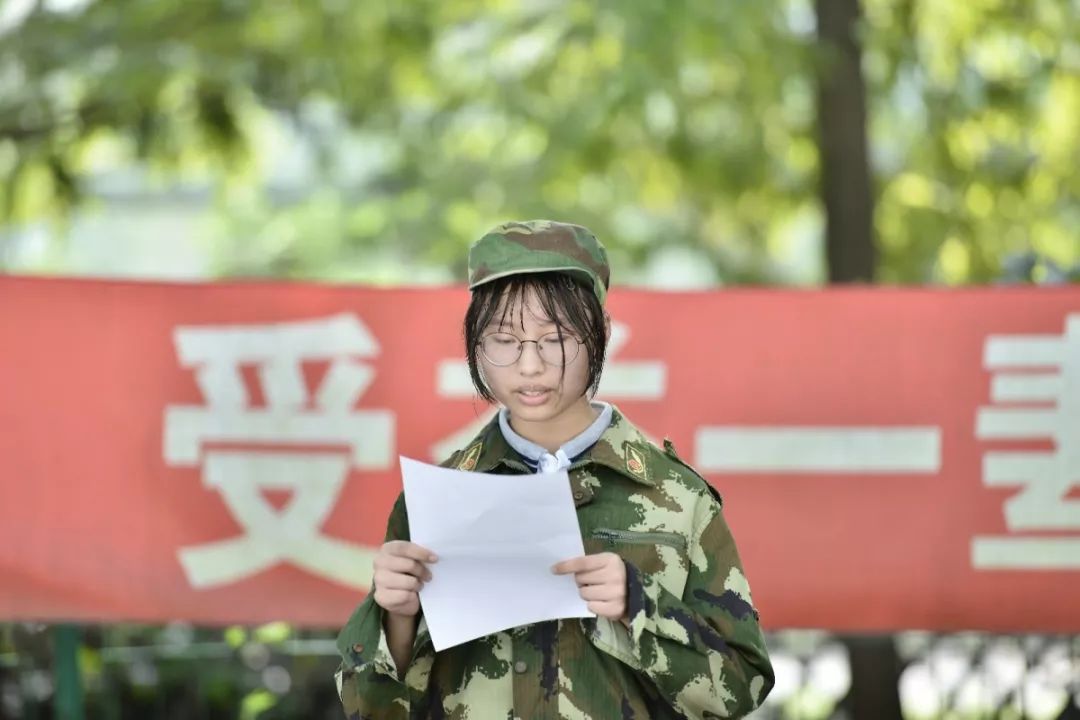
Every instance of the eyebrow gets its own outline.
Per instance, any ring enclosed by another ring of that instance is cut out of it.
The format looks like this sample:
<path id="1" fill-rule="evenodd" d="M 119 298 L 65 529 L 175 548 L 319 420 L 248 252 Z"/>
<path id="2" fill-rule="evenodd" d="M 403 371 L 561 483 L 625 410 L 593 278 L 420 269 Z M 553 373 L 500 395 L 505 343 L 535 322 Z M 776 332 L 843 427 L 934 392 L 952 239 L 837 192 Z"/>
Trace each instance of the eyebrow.
<path id="1" fill-rule="evenodd" d="M 486 327 L 491 328 L 495 327 L 502 328 L 514 328 L 518 326 L 516 324 L 506 319 L 497 320 L 493 319 Z M 566 326 L 566 323 L 558 323 L 553 320 L 548 320 L 540 324 L 540 327 L 545 328 L 551 326 L 560 325 Z"/>

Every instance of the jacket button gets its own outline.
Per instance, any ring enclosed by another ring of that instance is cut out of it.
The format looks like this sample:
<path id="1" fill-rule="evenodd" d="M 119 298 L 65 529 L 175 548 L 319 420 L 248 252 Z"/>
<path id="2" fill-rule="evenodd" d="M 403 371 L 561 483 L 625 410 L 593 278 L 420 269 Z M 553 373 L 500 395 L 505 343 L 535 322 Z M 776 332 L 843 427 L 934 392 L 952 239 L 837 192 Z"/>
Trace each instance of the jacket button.
<path id="1" fill-rule="evenodd" d="M 575 500 L 580 500 L 584 497 L 584 493 L 581 491 L 576 491 L 572 494 Z"/>
<path id="2" fill-rule="evenodd" d="M 365 647 L 361 644 L 357 643 L 352 646 L 352 648 L 353 652 L 358 653 L 362 653 L 364 648 Z"/>
<path id="3" fill-rule="evenodd" d="M 514 665 L 514 671 L 519 674 L 525 673 L 528 668 L 527 662 L 523 661 L 517 661 Z"/>

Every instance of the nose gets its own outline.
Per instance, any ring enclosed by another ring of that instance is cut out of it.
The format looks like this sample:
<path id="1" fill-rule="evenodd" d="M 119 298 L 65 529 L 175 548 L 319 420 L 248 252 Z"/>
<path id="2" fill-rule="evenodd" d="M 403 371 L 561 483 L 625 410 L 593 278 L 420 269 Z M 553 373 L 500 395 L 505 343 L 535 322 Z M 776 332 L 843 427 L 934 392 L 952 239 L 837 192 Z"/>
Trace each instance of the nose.
<path id="1" fill-rule="evenodd" d="M 535 342 L 526 342 L 522 344 L 521 354 L 518 361 L 519 372 L 524 375 L 532 376 L 541 374 L 544 370 L 545 364 L 539 353 L 539 345 Z"/>

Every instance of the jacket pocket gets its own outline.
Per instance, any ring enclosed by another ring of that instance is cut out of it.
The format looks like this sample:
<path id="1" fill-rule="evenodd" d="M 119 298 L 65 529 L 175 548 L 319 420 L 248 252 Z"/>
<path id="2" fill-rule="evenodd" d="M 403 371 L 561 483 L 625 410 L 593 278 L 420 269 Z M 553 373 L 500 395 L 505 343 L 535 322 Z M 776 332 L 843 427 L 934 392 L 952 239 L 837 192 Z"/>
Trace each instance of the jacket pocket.
<path id="1" fill-rule="evenodd" d="M 615 544 L 620 543 L 646 545 L 664 545 L 675 548 L 682 552 L 686 551 L 687 542 L 685 537 L 679 533 L 663 531 L 634 531 L 605 528 L 595 528 L 591 534 L 592 538 L 603 541 L 609 544 Z"/>
<path id="2" fill-rule="evenodd" d="M 684 590 L 688 571 L 687 538 L 680 533 L 665 531 L 634 531 L 610 528 L 596 528 L 587 534 L 586 543 L 589 552 L 611 551 L 617 554 L 643 574 L 653 577 L 667 590 L 680 598 Z"/>

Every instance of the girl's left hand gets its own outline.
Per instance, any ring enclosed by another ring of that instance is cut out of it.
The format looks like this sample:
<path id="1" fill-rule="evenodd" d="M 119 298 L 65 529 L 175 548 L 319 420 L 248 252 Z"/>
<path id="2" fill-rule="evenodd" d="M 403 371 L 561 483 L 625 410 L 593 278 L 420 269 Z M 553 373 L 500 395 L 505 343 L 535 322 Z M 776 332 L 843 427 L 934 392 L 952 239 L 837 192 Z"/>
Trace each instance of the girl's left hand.
<path id="1" fill-rule="evenodd" d="M 588 609 L 599 616 L 618 621 L 626 622 L 626 606 L 627 580 L 625 564 L 620 556 L 612 552 L 604 552 L 563 561 L 553 566 L 552 571 L 558 575 L 573 574 L 579 589 L 579 594 L 587 603 Z"/>

